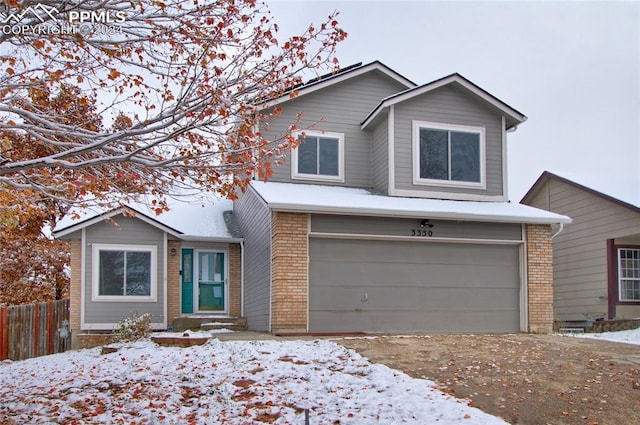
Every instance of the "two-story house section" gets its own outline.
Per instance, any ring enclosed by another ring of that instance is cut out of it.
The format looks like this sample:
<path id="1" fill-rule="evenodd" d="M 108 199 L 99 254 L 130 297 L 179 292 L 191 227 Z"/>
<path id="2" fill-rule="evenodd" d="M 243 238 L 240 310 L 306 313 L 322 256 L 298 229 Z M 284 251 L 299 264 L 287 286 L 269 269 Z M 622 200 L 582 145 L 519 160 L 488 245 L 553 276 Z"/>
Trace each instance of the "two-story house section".
<path id="1" fill-rule="evenodd" d="M 268 136 L 276 138 L 301 114 L 299 143 L 267 183 L 255 181 L 234 204 L 234 213 L 245 241 L 243 305 L 249 328 L 277 333 L 390 332 L 550 332 L 553 320 L 551 235 L 571 220 L 567 217 L 507 201 L 506 134 L 527 119 L 524 115 L 456 73 L 420 87 L 379 62 L 355 66 L 299 87 L 297 98 L 286 96 L 264 103 L 264 109 L 279 107 L 283 113 L 270 123 Z"/>

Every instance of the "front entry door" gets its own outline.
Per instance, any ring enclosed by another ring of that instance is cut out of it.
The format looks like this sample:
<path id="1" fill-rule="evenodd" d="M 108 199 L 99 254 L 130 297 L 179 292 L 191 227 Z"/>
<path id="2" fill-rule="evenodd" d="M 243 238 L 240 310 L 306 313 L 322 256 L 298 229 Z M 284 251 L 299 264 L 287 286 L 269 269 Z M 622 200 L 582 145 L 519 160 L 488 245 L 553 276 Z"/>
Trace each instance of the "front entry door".
<path id="1" fill-rule="evenodd" d="M 214 251 L 199 251 L 197 253 L 197 292 L 197 310 L 201 312 L 223 312 L 225 309 L 225 284 L 226 280 L 225 271 L 225 256 L 224 252 Z"/>

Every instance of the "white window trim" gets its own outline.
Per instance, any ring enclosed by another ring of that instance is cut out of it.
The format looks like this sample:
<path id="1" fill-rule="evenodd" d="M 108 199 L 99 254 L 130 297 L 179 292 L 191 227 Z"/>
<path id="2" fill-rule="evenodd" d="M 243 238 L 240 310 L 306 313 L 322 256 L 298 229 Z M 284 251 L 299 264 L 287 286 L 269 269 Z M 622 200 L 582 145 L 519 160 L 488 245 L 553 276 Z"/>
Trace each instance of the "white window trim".
<path id="1" fill-rule="evenodd" d="M 413 147 L 412 151 L 413 157 L 413 185 L 430 186 L 453 187 L 479 189 L 486 189 L 486 151 L 486 132 L 485 127 L 450 124 L 413 120 L 412 123 L 413 130 L 412 134 L 413 142 Z M 470 132 L 479 134 L 480 144 L 479 154 L 480 178 L 480 182 L 466 182 L 445 180 L 420 178 L 420 141 L 419 132 L 420 128 L 450 131 Z"/>
<path id="2" fill-rule="evenodd" d="M 340 133 L 323 131 L 299 131 L 292 134 L 297 139 L 300 135 L 309 136 L 314 136 L 334 138 L 338 139 L 338 152 L 339 156 L 338 161 L 338 176 L 315 174 L 310 174 L 298 173 L 298 149 L 296 148 L 292 150 L 291 159 L 291 178 L 295 180 L 321 181 L 344 182 L 344 133 Z"/>
<path id="3" fill-rule="evenodd" d="M 132 245 L 110 244 L 94 244 L 91 245 L 92 249 L 92 301 L 109 302 L 157 302 L 157 247 L 153 245 Z M 130 296 L 99 295 L 99 262 L 99 253 L 101 250 L 106 251 L 142 251 L 151 253 L 151 263 L 150 278 L 151 290 L 149 296 Z"/>
<path id="4" fill-rule="evenodd" d="M 622 262 L 621 255 L 621 251 L 624 250 L 640 251 L 640 249 L 636 248 L 626 247 L 621 247 L 623 248 L 618 248 L 617 253 L 617 267 L 618 283 L 618 287 L 619 301 L 624 302 L 640 302 L 640 298 L 636 299 L 623 298 L 623 290 L 622 286 L 623 280 L 630 281 L 636 281 L 640 283 L 640 278 L 623 278 L 621 275 Z"/>

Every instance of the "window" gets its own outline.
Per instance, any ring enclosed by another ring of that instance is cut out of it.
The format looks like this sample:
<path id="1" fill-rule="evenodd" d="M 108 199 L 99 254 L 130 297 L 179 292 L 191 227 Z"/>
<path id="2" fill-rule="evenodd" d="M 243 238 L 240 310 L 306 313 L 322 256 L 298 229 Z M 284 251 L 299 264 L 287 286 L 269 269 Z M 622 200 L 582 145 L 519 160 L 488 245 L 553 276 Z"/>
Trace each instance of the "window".
<path id="1" fill-rule="evenodd" d="M 620 248 L 618 251 L 618 268 L 619 290 L 619 295 L 620 301 L 640 301 L 640 249 L 624 248 Z"/>
<path id="2" fill-rule="evenodd" d="M 92 267 L 93 285 L 93 300 L 100 301 L 156 301 L 156 289 L 157 251 L 155 246 L 142 246 L 132 245 L 128 246 L 101 244 L 92 244 L 93 263 Z"/>
<path id="3" fill-rule="evenodd" d="M 435 123 L 414 121 L 413 137 L 414 141 L 414 184 L 433 184 L 455 186 L 478 187 L 484 188 L 484 128 L 458 125 L 446 125 Z"/>
<path id="4" fill-rule="evenodd" d="M 344 163 L 343 154 L 343 147 L 344 135 L 340 133 L 318 132 L 306 132 L 297 134 L 299 145 L 293 152 L 292 157 L 292 179 L 344 181 L 343 174 Z"/>

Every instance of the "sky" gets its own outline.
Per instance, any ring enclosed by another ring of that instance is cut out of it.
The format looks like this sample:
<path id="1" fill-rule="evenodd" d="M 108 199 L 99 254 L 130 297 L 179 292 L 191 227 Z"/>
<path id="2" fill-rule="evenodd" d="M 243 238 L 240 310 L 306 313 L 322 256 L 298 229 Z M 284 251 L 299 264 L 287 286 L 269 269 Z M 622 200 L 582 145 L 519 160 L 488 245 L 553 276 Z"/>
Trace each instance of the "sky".
<path id="1" fill-rule="evenodd" d="M 480 1 L 474 2 L 390 1 L 303 1 L 265 0 L 284 36 L 302 32 L 308 24 L 321 22 L 330 13 L 337 9 L 340 26 L 350 35 L 338 47 L 337 56 L 342 66 L 378 60 L 420 85 L 457 72 L 527 116 L 528 120 L 508 135 L 509 200 L 517 203 L 544 170 L 586 176 L 590 179 L 611 182 L 608 187 L 614 192 L 617 179 L 630 181 L 640 190 L 640 1 L 602 2 Z"/>

